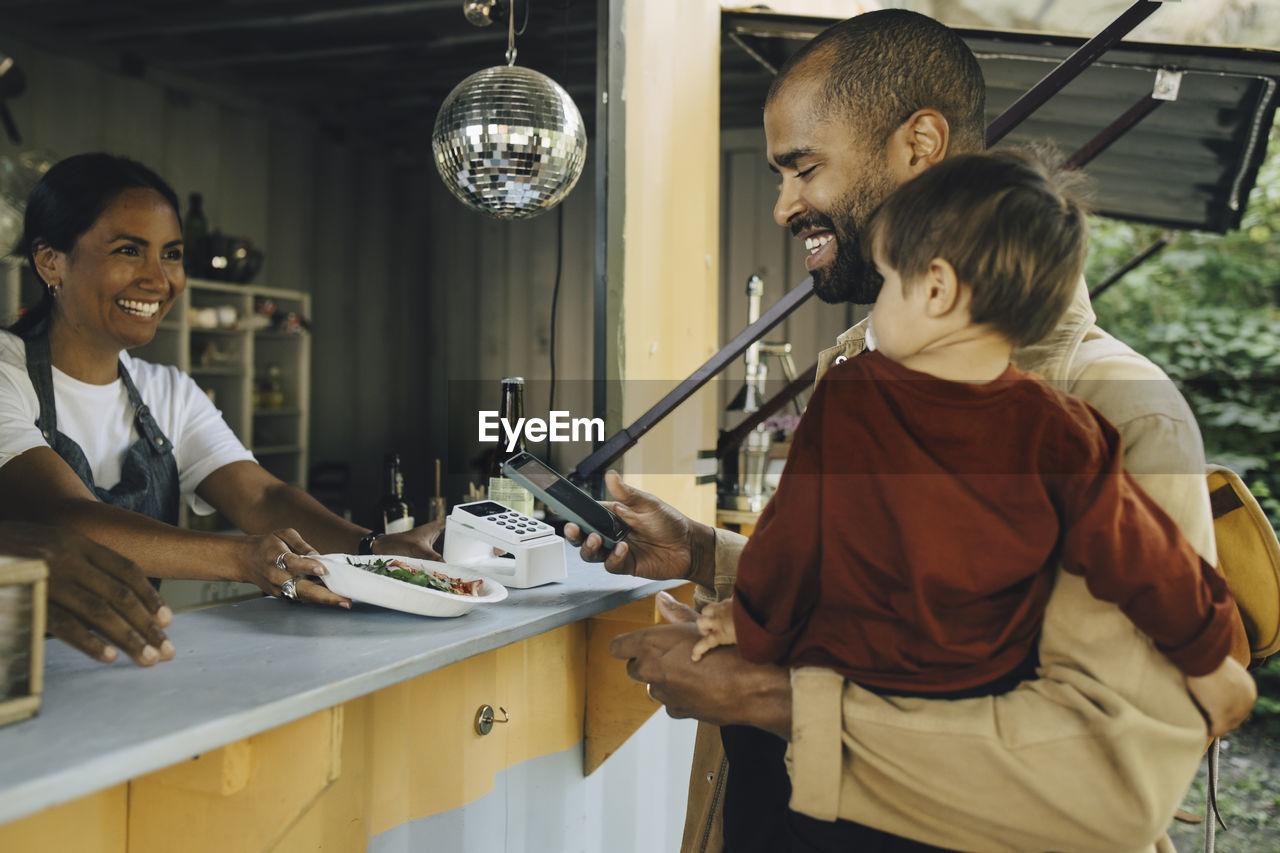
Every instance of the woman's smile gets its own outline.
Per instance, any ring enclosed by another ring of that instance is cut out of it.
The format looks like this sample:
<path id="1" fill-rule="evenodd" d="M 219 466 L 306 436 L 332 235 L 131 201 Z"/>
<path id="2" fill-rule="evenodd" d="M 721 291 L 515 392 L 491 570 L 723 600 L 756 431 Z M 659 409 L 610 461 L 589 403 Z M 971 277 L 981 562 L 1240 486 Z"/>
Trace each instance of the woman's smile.
<path id="1" fill-rule="evenodd" d="M 117 299 L 116 303 L 126 314 L 143 319 L 151 319 L 158 316 L 160 308 L 160 302 L 156 301 L 143 301 L 123 299 Z"/>
<path id="2" fill-rule="evenodd" d="M 178 216 L 164 196 L 151 189 L 134 188 L 120 193 L 67 253 L 56 252 L 53 275 L 59 283 L 52 334 L 58 360 L 99 365 L 103 378 L 112 375 L 119 351 L 149 343 L 155 335 L 156 329 L 186 285 L 182 264 L 183 248 Z"/>

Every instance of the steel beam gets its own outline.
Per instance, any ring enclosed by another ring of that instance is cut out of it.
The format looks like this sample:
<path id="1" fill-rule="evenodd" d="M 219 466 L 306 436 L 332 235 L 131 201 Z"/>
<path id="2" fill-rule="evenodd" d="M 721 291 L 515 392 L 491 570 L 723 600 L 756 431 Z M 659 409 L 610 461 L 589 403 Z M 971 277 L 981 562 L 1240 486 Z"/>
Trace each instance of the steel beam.
<path id="1" fill-rule="evenodd" d="M 999 116 L 988 126 L 986 140 L 988 148 L 994 145 L 1054 95 L 1082 73 L 1091 64 L 1161 6 L 1160 0 L 1138 0 L 1096 36 L 1086 42 L 1044 77 Z"/>
<path id="2" fill-rule="evenodd" d="M 1101 283 L 1090 291 L 1090 298 L 1095 299 L 1127 274 L 1166 248 L 1177 236 L 1179 232 L 1175 231 L 1165 231 L 1160 237 L 1144 250 L 1132 258 L 1109 276 Z"/>
<path id="3" fill-rule="evenodd" d="M 721 458 L 738 447 L 749 433 L 775 413 L 781 410 L 793 399 L 812 385 L 816 375 L 817 364 L 816 362 L 790 382 L 776 394 L 761 404 L 759 408 L 731 430 L 722 433 L 717 443 L 716 457 Z"/>
<path id="4" fill-rule="evenodd" d="M 813 280 L 808 277 L 767 310 L 757 321 L 744 329 L 730 342 L 630 425 L 617 433 L 580 463 L 570 474 L 570 478 L 579 483 L 588 481 L 604 472 L 608 465 L 620 456 L 668 414 L 740 356 L 754 342 L 759 339 L 806 301 L 812 292 Z"/>
<path id="5" fill-rule="evenodd" d="M 1140 99 L 1121 116 L 1082 147 L 1065 162 L 1063 169 L 1079 169 L 1091 161 L 1122 136 L 1143 120 L 1146 116 L 1167 101 L 1158 99 L 1149 94 Z"/>

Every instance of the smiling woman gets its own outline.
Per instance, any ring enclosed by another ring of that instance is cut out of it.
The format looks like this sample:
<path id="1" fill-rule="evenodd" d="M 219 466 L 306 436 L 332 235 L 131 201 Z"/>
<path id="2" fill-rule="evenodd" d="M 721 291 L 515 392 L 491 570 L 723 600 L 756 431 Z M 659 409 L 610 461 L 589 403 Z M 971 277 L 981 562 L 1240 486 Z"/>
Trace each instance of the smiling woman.
<path id="1" fill-rule="evenodd" d="M 147 188 L 124 189 L 67 252 L 44 242 L 32 248 L 35 267 L 58 298 L 58 322 L 50 325 L 50 346 L 64 365 L 64 372 L 83 381 L 104 384 L 115 380 L 115 360 L 120 350 L 150 342 L 159 324 L 185 286 L 181 228 L 176 210 L 161 192 Z"/>
<path id="2" fill-rule="evenodd" d="M 132 160 L 105 154 L 83 154 L 55 164 L 31 193 L 19 249 L 47 287 L 42 299 L 8 331 L 0 331 L 0 516 L 71 527 L 134 560 L 149 576 L 244 580 L 283 598 L 349 606 L 349 601 L 306 577 L 326 574 L 323 564 L 311 558 L 318 548 L 335 553 L 382 553 L 440 559 L 433 549 L 442 522 L 381 538 L 330 513 L 306 493 L 277 479 L 257 464 L 194 381 L 178 370 L 132 358 L 126 350 L 148 343 L 186 284 L 178 203 L 174 191 L 155 172 Z M 177 529 L 179 502 L 185 499 L 200 515 L 219 510 L 247 535 L 232 537 Z"/>

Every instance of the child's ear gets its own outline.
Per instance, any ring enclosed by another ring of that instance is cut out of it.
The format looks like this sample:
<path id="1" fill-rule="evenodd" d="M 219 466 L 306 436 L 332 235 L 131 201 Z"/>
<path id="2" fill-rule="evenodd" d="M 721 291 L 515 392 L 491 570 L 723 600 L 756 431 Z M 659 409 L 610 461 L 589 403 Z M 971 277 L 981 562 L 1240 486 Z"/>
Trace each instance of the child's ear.
<path id="1" fill-rule="evenodd" d="M 944 317 L 965 305 L 965 288 L 959 281 L 953 266 L 943 258 L 934 258 L 929 264 L 925 274 L 926 301 L 925 306 L 926 315 L 934 319 Z"/>

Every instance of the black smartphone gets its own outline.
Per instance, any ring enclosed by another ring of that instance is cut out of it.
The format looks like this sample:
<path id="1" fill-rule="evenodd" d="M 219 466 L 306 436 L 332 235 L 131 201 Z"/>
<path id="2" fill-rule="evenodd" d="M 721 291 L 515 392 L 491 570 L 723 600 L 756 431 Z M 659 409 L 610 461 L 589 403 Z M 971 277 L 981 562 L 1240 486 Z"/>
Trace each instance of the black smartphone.
<path id="1" fill-rule="evenodd" d="M 612 549 L 632 531 L 620 518 L 546 464 L 527 452 L 521 452 L 501 464 L 504 475 L 520 484 L 541 500 L 553 511 L 579 526 L 585 534 L 593 532 L 600 536 L 606 549 Z"/>

